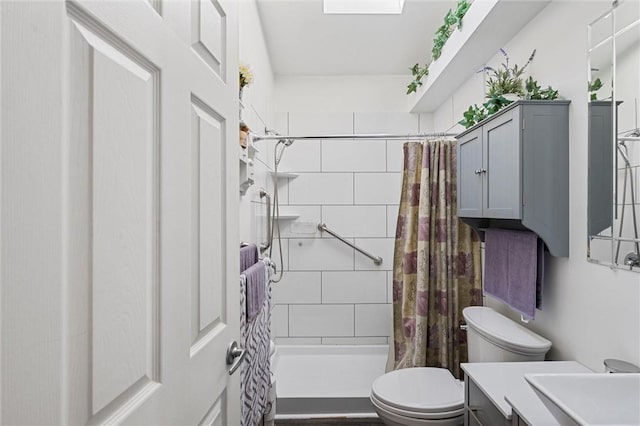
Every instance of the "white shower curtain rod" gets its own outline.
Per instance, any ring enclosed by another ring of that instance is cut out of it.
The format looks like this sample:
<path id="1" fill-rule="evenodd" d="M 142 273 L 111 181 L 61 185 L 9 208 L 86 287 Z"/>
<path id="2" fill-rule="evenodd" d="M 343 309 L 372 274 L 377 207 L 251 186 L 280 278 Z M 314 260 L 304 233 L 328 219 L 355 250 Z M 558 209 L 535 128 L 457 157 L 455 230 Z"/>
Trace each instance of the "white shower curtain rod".
<path id="1" fill-rule="evenodd" d="M 253 141 L 266 140 L 305 140 L 314 139 L 312 140 L 327 139 L 421 139 L 437 137 L 455 137 L 457 134 L 442 132 L 432 132 L 428 133 L 400 134 L 347 134 L 325 135 L 300 136 L 280 135 L 253 135 Z"/>

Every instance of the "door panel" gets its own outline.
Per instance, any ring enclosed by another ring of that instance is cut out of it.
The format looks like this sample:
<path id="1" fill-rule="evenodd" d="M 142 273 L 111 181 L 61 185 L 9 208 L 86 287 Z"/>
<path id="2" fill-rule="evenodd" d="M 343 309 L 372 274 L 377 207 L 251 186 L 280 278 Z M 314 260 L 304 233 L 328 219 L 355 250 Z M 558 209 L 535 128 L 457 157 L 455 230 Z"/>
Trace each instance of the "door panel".
<path id="1" fill-rule="evenodd" d="M 227 63 L 226 52 L 226 45 L 227 33 L 226 35 L 227 18 L 223 8 L 217 0 L 196 0 L 192 5 L 192 25 L 191 29 L 192 37 L 192 47 L 194 51 L 223 82 L 226 78 L 226 67 Z"/>
<path id="2" fill-rule="evenodd" d="M 192 275 L 195 279 L 192 294 L 194 298 L 191 309 L 193 314 L 192 327 L 193 340 L 192 355 L 196 352 L 202 340 L 218 326 L 226 323 L 224 292 L 224 241 L 222 237 L 224 213 L 220 208 L 223 203 L 224 187 L 222 187 L 224 166 L 222 152 L 222 142 L 225 138 L 224 129 L 225 124 L 221 116 L 195 96 L 192 100 L 192 179 L 193 218 L 194 265 Z"/>
<path id="3" fill-rule="evenodd" d="M 482 175 L 476 172 L 482 168 L 482 133 L 481 129 L 477 129 L 461 138 L 458 142 L 458 180 L 457 184 L 458 202 L 458 216 L 463 217 L 482 217 L 483 194 L 482 179 Z"/>
<path id="4" fill-rule="evenodd" d="M 230 341 L 239 339 L 237 160 L 228 154 L 237 134 L 237 19 L 235 2 L 179 2 L 171 4 L 171 24 L 163 21 L 163 2 L 141 0 L 125 2 L 0 2 L 2 53 L 0 64 L 2 109 L 0 235 L 2 360 L 0 424 L 239 424 L 239 375 L 229 376 L 224 355 Z M 197 37 L 196 42 L 175 34 L 174 28 L 184 28 Z"/>
<path id="5" fill-rule="evenodd" d="M 485 188 L 484 203 L 484 216 L 499 219 L 521 219 L 520 181 L 520 139 L 519 134 L 520 130 L 519 109 L 515 109 L 510 112 L 506 113 L 483 126 L 483 137 L 485 165 L 484 181 Z"/>

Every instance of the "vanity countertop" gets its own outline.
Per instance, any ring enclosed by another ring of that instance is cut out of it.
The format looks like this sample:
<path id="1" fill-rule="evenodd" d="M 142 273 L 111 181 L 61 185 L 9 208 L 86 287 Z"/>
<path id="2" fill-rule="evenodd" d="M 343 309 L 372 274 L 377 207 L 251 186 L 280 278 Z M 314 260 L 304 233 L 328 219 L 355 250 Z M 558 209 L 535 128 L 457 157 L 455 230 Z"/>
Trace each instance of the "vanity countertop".
<path id="1" fill-rule="evenodd" d="M 506 419 L 511 419 L 512 409 L 516 412 L 521 419 L 531 425 L 559 425 L 555 419 L 536 395 L 534 391 L 524 378 L 524 374 L 535 373 L 592 373 L 590 369 L 575 361 L 545 361 L 541 362 L 512 362 L 490 363 L 463 363 L 461 366 L 466 375 L 472 380 L 500 411 Z"/>

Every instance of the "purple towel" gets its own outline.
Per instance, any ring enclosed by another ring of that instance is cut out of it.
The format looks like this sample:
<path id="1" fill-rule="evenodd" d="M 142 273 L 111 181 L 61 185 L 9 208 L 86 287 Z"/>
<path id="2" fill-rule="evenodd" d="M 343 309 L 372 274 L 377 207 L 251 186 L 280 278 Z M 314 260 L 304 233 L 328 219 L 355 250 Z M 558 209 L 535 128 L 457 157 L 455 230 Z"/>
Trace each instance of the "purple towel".
<path id="1" fill-rule="evenodd" d="M 249 321 L 258 314 L 265 300 L 267 292 L 266 289 L 266 266 L 264 262 L 257 262 L 244 271 L 243 274 L 246 278 L 246 289 L 247 311 L 247 321 Z"/>
<path id="2" fill-rule="evenodd" d="M 542 269 L 543 256 L 538 255 L 539 248 L 537 234 L 530 232 L 516 231 L 500 229 L 488 229 L 485 234 L 485 280 L 484 284 L 485 292 L 503 301 L 520 313 L 526 318 L 533 319 L 535 315 L 536 301 L 538 290 L 538 268 Z"/>
<path id="3" fill-rule="evenodd" d="M 251 244 L 240 248 L 240 273 L 241 273 L 253 265 L 259 260 L 258 255 L 258 250 L 256 244 Z"/>
<path id="4" fill-rule="evenodd" d="M 537 262 L 536 285 L 536 309 L 542 309 L 543 286 L 545 271 L 545 264 L 544 251 L 545 243 L 540 239 L 538 239 L 538 255 Z"/>

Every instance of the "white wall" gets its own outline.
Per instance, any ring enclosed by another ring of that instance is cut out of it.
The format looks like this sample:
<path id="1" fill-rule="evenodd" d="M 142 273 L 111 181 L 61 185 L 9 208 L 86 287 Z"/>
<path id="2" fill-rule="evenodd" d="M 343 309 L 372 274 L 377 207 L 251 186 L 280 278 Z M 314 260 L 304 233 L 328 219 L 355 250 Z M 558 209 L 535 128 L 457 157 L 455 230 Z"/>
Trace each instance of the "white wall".
<path id="1" fill-rule="evenodd" d="M 273 107 L 274 97 L 274 77 L 255 0 L 239 1 L 239 57 L 241 62 L 248 64 L 254 75 L 254 83 L 244 88 L 243 95 L 244 108 L 241 113 L 241 118 L 253 132 L 264 134 L 265 123 L 274 123 L 275 111 Z M 265 188 L 272 193 L 272 186 L 269 171 L 269 153 L 264 142 L 256 142 L 255 145 L 259 150 L 254 161 L 254 183 L 240 200 L 240 241 L 258 243 L 265 241 L 265 206 L 260 200 L 258 193 L 260 188 Z"/>
<path id="2" fill-rule="evenodd" d="M 603 370 L 602 362 L 606 358 L 620 358 L 640 365 L 640 275 L 626 271 L 613 271 L 605 267 L 588 263 L 586 259 L 587 157 L 587 93 L 586 89 L 587 49 L 587 24 L 596 18 L 609 6 L 610 2 L 559 2 L 551 3 L 511 41 L 503 46 L 515 62 L 524 63 L 532 49 L 538 50 L 530 71 L 542 86 L 549 84 L 560 91 L 561 96 L 572 101 L 570 108 L 570 254 L 569 259 L 548 257 L 543 310 L 536 313 L 536 319 L 529 327 L 551 340 L 554 344 L 549 356 L 553 359 L 575 359 L 593 369 Z M 475 92 L 478 76 L 474 76 L 434 113 L 436 130 L 440 130 L 461 119 L 461 112 L 471 103 L 482 103 L 482 94 Z M 490 300 L 486 302 L 515 318 L 507 309 Z M 495 66 L 500 59 L 498 54 L 487 63 Z M 468 99 L 472 92 L 475 98 Z"/>

